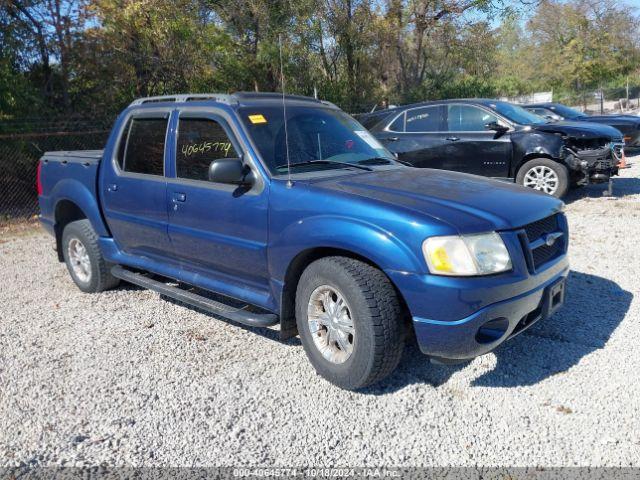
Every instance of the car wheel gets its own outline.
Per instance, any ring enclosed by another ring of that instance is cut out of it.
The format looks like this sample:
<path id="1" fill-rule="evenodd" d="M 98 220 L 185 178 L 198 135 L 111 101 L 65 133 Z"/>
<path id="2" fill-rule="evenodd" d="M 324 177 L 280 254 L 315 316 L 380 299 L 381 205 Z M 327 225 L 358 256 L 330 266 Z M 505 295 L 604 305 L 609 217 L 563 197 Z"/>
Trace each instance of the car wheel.
<path id="1" fill-rule="evenodd" d="M 396 367 L 403 351 L 405 331 L 401 308 L 395 289 L 383 272 L 363 262 L 345 257 L 325 257 L 310 264 L 303 273 L 298 284 L 296 295 L 296 322 L 303 345 L 309 360 L 320 375 L 339 387 L 354 390 L 376 383 L 390 374 Z"/>
<path id="2" fill-rule="evenodd" d="M 568 169 L 563 165 L 555 161 L 545 158 L 537 158 L 528 161 L 520 168 L 516 177 L 516 182 L 521 185 L 538 190 L 558 198 L 563 197 L 567 192 L 569 185 L 569 176 Z"/>
<path id="3" fill-rule="evenodd" d="M 68 270 L 74 282 L 83 292 L 92 293 L 103 291 L 118 286 L 119 280 L 111 275 L 110 270 L 111 265 L 107 263 L 103 257 L 98 244 L 98 236 L 87 219 L 70 222 L 63 230 L 62 239 L 63 256 Z"/>

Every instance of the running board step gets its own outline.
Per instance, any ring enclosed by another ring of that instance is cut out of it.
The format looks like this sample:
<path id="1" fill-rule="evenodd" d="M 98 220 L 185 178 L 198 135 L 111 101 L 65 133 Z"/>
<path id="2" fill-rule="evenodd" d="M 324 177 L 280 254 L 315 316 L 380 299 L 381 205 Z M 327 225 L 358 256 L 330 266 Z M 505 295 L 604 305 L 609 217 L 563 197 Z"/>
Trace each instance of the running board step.
<path id="1" fill-rule="evenodd" d="M 250 312 L 241 308 L 236 308 L 208 298 L 201 295 L 178 288 L 153 279 L 141 274 L 126 269 L 121 266 L 117 265 L 111 268 L 111 274 L 115 277 L 125 281 L 157 292 L 161 294 L 187 304 L 244 325 L 255 327 L 265 327 L 272 326 L 278 323 L 279 319 L 277 315 L 268 313 L 264 314 Z"/>

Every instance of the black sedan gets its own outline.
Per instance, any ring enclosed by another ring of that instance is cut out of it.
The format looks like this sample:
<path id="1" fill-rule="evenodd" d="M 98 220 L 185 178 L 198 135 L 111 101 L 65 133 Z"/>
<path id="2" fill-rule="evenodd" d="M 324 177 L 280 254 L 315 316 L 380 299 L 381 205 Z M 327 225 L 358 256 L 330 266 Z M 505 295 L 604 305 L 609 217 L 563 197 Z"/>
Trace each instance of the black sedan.
<path id="1" fill-rule="evenodd" d="M 622 132 L 626 146 L 635 147 L 640 145 L 640 117 L 629 115 L 589 115 L 572 108 L 559 103 L 539 103 L 537 104 L 525 105 L 524 108 L 536 114 L 552 120 L 559 120 L 582 121 L 598 123 L 611 126 Z"/>
<path id="2" fill-rule="evenodd" d="M 622 148 L 622 134 L 616 129 L 603 125 L 581 122 L 550 122 L 516 105 L 506 102 L 484 99 L 465 99 L 421 103 L 393 108 L 359 116 L 359 120 L 389 149 L 397 154 L 399 159 L 417 167 L 446 169 L 510 180 L 558 197 L 563 196 L 571 185 L 582 185 L 592 182 L 603 182 L 619 172 L 617 166 Z"/>

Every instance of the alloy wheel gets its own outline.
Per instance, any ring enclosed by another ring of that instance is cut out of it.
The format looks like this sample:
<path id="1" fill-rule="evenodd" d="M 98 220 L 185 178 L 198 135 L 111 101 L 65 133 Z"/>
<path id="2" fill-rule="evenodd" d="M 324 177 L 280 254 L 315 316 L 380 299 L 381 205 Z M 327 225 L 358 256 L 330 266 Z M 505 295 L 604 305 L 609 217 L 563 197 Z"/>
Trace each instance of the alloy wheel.
<path id="1" fill-rule="evenodd" d="M 559 185 L 559 178 L 555 171 L 549 167 L 542 165 L 533 167 L 527 171 L 524 177 L 523 186 L 531 188 L 541 191 L 550 195 L 554 195 L 557 190 Z"/>
<path id="2" fill-rule="evenodd" d="M 333 287 L 326 285 L 318 286 L 312 293 L 308 305 L 308 324 L 315 346 L 325 359 L 333 363 L 340 364 L 346 362 L 353 352 L 355 337 L 355 330 L 349 306 L 341 293 Z"/>
<path id="3" fill-rule="evenodd" d="M 80 240 L 76 238 L 72 238 L 69 242 L 68 247 L 68 257 L 73 271 L 76 276 L 81 282 L 86 283 L 90 281 L 91 277 L 91 262 L 86 248 Z"/>

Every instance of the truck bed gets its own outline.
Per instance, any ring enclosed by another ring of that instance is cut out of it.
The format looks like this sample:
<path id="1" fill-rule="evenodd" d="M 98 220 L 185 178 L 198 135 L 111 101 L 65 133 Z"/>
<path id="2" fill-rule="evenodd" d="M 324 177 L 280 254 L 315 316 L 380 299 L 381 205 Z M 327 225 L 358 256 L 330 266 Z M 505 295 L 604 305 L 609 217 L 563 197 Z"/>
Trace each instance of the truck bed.
<path id="1" fill-rule="evenodd" d="M 102 150 L 78 150 L 76 151 L 60 151 L 46 152 L 41 159 L 40 166 L 40 178 L 42 191 L 39 196 L 40 210 L 40 216 L 42 223 L 46 229 L 52 231 L 56 216 L 55 201 L 61 198 L 67 199 L 79 207 L 85 216 L 92 218 L 92 215 L 100 215 L 97 203 L 98 193 L 97 184 L 98 168 L 103 152 Z"/>
<path id="2" fill-rule="evenodd" d="M 43 155 L 42 160 L 48 162 L 73 163 L 81 163 L 98 164 L 103 154 L 103 150 L 75 150 L 73 151 L 53 151 L 47 152 Z"/>

